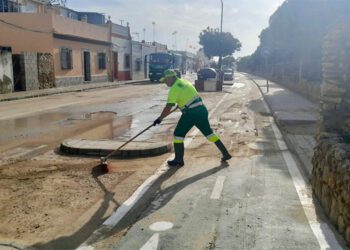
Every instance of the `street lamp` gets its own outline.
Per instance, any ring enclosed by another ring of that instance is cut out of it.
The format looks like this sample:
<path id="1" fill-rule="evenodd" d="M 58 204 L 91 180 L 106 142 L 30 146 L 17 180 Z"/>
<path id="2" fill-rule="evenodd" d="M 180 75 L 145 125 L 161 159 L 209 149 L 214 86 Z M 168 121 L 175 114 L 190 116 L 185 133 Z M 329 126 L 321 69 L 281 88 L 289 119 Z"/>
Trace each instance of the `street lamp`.
<path id="1" fill-rule="evenodd" d="M 220 31 L 220 41 L 221 43 L 222 36 L 222 32 L 223 16 L 223 0 L 221 0 L 221 16 Z M 220 49 L 219 61 L 218 65 L 220 70 L 221 70 L 222 58 L 222 54 Z M 221 46 L 223 45 L 221 44 L 220 44 Z"/>
<path id="2" fill-rule="evenodd" d="M 174 50 L 177 50 L 177 41 L 176 37 L 177 31 L 175 31 L 171 34 L 174 36 L 174 43 L 175 41 L 174 46 Z"/>
<path id="3" fill-rule="evenodd" d="M 221 0 L 221 19 L 220 32 L 222 32 L 223 17 L 223 0 Z"/>
<path id="4" fill-rule="evenodd" d="M 155 24 L 157 24 L 153 21 L 152 23 L 153 27 L 153 41 L 155 44 Z"/>
<path id="5" fill-rule="evenodd" d="M 143 41 L 145 41 L 146 29 L 147 28 L 143 28 Z"/>

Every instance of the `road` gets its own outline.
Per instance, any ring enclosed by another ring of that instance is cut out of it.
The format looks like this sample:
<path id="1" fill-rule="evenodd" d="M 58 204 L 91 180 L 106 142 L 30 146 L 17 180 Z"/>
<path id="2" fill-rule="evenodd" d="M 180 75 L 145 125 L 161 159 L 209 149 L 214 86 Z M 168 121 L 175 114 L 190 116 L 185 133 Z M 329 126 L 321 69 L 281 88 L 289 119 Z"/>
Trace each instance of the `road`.
<path id="1" fill-rule="evenodd" d="M 309 187 L 303 185 L 302 177 L 298 175 L 297 164 L 288 150 L 257 87 L 244 75 L 236 74 L 234 84 L 225 85 L 223 93 L 201 93 L 210 113 L 210 122 L 234 157 L 226 164 L 221 164 L 218 150 L 195 129 L 190 132 L 186 142 L 185 167 L 169 171 L 158 180 L 136 206 L 118 225 L 88 244 L 90 249 L 278 249 L 299 249 L 342 248 L 342 243 L 336 240 L 314 202 Z M 16 246 L 29 246 L 40 249 L 74 249 L 87 240 L 114 211 L 124 203 L 142 183 L 158 169 L 172 155 L 126 160 L 113 160 L 110 174 L 97 177 L 91 176 L 91 170 L 96 164 L 96 159 L 64 156 L 57 154 L 56 148 L 63 139 L 84 136 L 90 138 L 101 136 L 108 138 L 136 133 L 159 114 L 166 99 L 167 88 L 163 85 L 135 85 L 114 89 L 108 89 L 58 95 L 3 103 L 0 109 L 0 119 L 1 133 L 0 190 L 0 238 L 3 243 L 10 242 Z M 164 124 L 143 139 L 156 138 L 171 140 L 173 130 L 180 113 L 171 116 Z M 119 129 L 111 134 L 96 129 L 101 124 L 114 124 Z M 89 114 L 100 111 L 94 121 Z"/>

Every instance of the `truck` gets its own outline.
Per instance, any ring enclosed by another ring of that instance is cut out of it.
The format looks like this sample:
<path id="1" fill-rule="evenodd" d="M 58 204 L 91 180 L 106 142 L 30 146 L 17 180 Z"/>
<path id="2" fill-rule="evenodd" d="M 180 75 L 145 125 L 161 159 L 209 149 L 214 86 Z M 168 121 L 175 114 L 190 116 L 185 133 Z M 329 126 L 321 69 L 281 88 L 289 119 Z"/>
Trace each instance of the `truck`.
<path id="1" fill-rule="evenodd" d="M 146 70 L 148 67 L 148 76 L 151 82 L 159 81 L 163 76 L 165 70 L 169 69 L 173 69 L 177 73 L 178 77 L 181 77 L 181 74 L 182 56 L 179 54 L 163 52 L 156 52 L 145 56 L 145 64 L 149 64 L 144 66 Z"/>

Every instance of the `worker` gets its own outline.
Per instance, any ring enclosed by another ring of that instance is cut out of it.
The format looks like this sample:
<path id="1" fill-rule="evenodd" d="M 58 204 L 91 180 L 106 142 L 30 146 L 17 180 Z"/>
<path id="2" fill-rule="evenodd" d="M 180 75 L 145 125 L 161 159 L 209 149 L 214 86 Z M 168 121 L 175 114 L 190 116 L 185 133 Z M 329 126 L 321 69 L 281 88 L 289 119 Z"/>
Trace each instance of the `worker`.
<path id="1" fill-rule="evenodd" d="M 173 107 L 177 104 L 182 112 L 181 117 L 174 131 L 174 139 L 173 141 L 175 154 L 175 158 L 167 162 L 170 167 L 180 167 L 184 166 L 184 144 L 185 136 L 192 127 L 195 126 L 203 133 L 210 142 L 214 142 L 222 154 L 221 162 L 225 162 L 232 158 L 232 157 L 220 139 L 219 136 L 214 133 L 210 126 L 208 118 L 208 111 L 197 91 L 193 85 L 189 82 L 187 80 L 178 78 L 174 70 L 166 70 L 164 73 L 164 77 L 160 79 L 161 82 L 165 82 L 170 89 L 168 95 L 167 103 L 160 115 L 153 123 L 154 126 L 161 123 L 164 118 L 169 115 Z"/>

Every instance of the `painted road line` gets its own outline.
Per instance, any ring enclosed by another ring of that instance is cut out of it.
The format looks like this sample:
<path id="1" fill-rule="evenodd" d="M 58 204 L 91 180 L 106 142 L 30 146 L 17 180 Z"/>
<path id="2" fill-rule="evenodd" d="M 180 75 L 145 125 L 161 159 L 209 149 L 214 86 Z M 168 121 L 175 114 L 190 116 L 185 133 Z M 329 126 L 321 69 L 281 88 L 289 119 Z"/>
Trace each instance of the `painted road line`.
<path id="1" fill-rule="evenodd" d="M 312 198 L 308 196 L 306 190 L 308 189 L 305 181 L 301 174 L 296 162 L 293 157 L 289 150 L 282 150 L 288 147 L 283 140 L 279 140 L 278 138 L 283 138 L 281 133 L 276 125 L 274 121 L 272 121 L 272 127 L 275 135 L 278 146 L 282 152 L 283 157 L 285 162 L 287 166 L 298 195 L 300 201 L 304 211 L 309 224 L 322 250 L 323 249 L 342 249 L 342 248 L 335 237 L 334 233 L 332 231 L 326 223 L 319 223 L 312 215 L 317 213 Z"/>
<path id="2" fill-rule="evenodd" d="M 173 159 L 175 155 L 171 154 L 161 165 L 152 176 L 151 176 L 133 193 L 131 197 L 122 204 L 120 206 L 97 230 L 95 230 L 89 238 L 76 249 L 82 250 L 89 246 L 89 242 L 92 242 L 100 238 L 103 233 L 113 228 L 131 209 L 141 198 L 149 189 L 158 178 L 163 174 L 169 170 L 169 168 L 167 165 L 167 161 Z M 184 144 L 186 148 L 192 141 L 195 137 L 199 132 L 199 131 L 196 127 L 193 132 L 186 138 Z M 214 114 L 219 106 L 227 97 L 231 93 L 226 93 L 220 101 L 216 105 L 213 110 L 209 114 L 209 119 Z"/>
<path id="3" fill-rule="evenodd" d="M 157 233 L 153 235 L 140 249 L 141 250 L 156 250 L 158 249 L 159 239 L 159 233 Z"/>
<path id="4" fill-rule="evenodd" d="M 316 211 L 315 205 L 312 199 L 307 194 L 308 186 L 299 169 L 296 162 L 293 157 L 289 150 L 284 150 L 288 148 L 279 129 L 276 125 L 274 119 L 271 119 L 272 128 L 276 138 L 277 143 L 279 148 L 282 152 L 282 155 L 286 164 L 296 190 L 300 201 L 309 224 L 319 244 L 321 249 L 343 249 L 340 245 L 332 231 L 326 223 L 322 222 L 321 223 L 317 220 Z M 271 110 L 264 99 L 263 104 L 266 110 L 271 114 Z M 265 97 L 259 85 L 251 78 L 247 76 L 248 80 L 249 79 L 257 85 L 263 97 Z"/>
<path id="5" fill-rule="evenodd" d="M 224 182 L 226 177 L 224 176 L 218 176 L 213 190 L 210 198 L 213 199 L 220 199 L 223 188 Z"/>
<path id="6" fill-rule="evenodd" d="M 160 234 L 156 233 L 139 249 L 142 250 L 156 250 L 158 249 L 159 239 L 159 235 Z M 148 227 L 153 231 L 159 231 L 157 232 L 164 231 L 171 229 L 172 227 L 173 229 L 173 223 L 165 221 L 160 221 L 152 224 Z"/>

